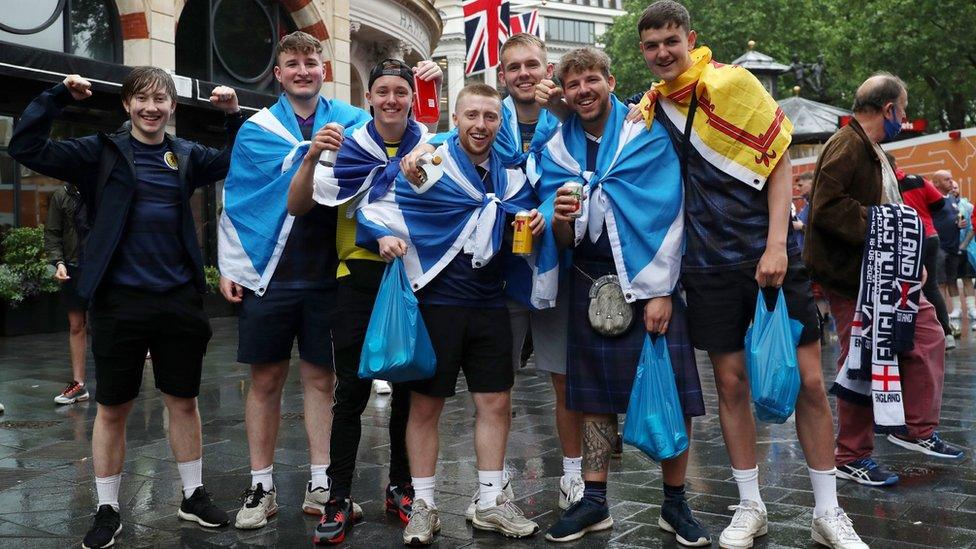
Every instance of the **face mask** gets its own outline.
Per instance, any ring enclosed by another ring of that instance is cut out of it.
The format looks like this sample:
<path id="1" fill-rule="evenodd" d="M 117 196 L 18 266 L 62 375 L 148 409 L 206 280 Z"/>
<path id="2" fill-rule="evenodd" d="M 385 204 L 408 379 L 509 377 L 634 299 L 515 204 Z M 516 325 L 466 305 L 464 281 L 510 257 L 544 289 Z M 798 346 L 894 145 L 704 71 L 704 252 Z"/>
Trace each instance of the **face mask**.
<path id="1" fill-rule="evenodd" d="M 893 105 L 892 111 L 893 119 L 884 118 L 883 125 L 886 140 L 891 140 L 900 133 L 902 125 L 900 120 L 897 117 L 897 108 Z"/>

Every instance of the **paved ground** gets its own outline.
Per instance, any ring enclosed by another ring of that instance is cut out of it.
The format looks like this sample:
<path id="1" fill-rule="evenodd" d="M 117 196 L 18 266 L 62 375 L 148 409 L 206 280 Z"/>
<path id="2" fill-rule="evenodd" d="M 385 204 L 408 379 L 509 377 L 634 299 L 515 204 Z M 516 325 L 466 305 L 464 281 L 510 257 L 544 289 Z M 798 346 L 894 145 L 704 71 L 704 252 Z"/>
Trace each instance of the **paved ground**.
<path id="1" fill-rule="evenodd" d="M 0 420 L 0 547 L 76 547 L 91 521 L 95 503 L 89 441 L 96 406 L 87 403 L 56 409 L 51 399 L 69 377 L 64 334 L 0 339 L 0 400 L 7 408 Z M 180 500 L 177 471 L 164 436 L 165 424 L 162 400 L 149 381 L 135 407 L 128 428 L 128 452 L 121 495 L 124 529 L 117 542 L 123 547 L 309 547 L 315 520 L 301 515 L 300 505 L 308 470 L 299 382 L 294 374 L 286 386 L 281 433 L 274 467 L 282 511 L 263 530 L 244 532 L 228 528 L 214 532 L 179 522 L 174 516 Z M 896 488 L 874 489 L 840 481 L 840 499 L 867 542 L 876 547 L 976 547 L 976 468 L 971 458 L 959 463 L 934 462 L 879 440 L 877 456 L 902 474 L 902 483 Z M 233 318 L 214 321 L 215 336 L 207 358 L 200 402 L 204 426 L 204 479 L 220 506 L 232 511 L 250 480 L 242 404 L 248 385 L 248 369 L 235 363 L 236 331 Z M 518 376 L 515 389 L 513 430 L 508 449 L 508 466 L 515 470 L 514 486 L 519 505 L 545 529 L 557 519 L 555 497 L 562 463 L 551 414 L 554 399 L 547 381 L 529 368 Z M 469 528 L 462 512 L 476 483 L 471 427 L 473 407 L 464 391 L 447 405 L 442 423 L 442 457 L 438 472 L 438 500 L 444 528 L 437 547 L 547 547 L 542 537 L 513 542 Z M 770 513 L 770 535 L 756 547 L 809 547 L 812 495 L 793 424 L 759 427 L 762 492 Z M 656 528 L 661 491 L 659 467 L 629 447 L 622 460 L 613 462 L 609 491 L 616 523 L 613 530 L 588 537 L 572 547 L 645 547 L 676 546 L 673 539 Z M 699 360 L 710 414 L 696 423 L 688 484 L 690 503 L 717 538 L 738 498 L 719 429 L 713 380 L 706 360 Z M 348 547 L 400 547 L 400 524 L 383 513 L 382 491 L 386 481 L 388 397 L 374 397 L 364 417 L 364 436 L 354 488 L 367 516 L 348 538 Z M 945 439 L 971 447 L 976 446 L 976 344 L 968 334 L 947 361 L 942 430 Z M 825 348 L 824 362 L 830 371 L 835 344 Z"/>

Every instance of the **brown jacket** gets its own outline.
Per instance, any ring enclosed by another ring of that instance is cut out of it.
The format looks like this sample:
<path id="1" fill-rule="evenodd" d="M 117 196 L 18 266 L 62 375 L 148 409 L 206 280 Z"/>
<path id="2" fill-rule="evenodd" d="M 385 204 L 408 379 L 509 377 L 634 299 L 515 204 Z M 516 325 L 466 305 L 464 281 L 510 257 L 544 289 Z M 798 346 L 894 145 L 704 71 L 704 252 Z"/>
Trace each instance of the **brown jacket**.
<path id="1" fill-rule="evenodd" d="M 883 196 L 881 164 L 873 149 L 872 143 L 856 120 L 852 119 L 849 125 L 842 128 L 828 140 L 818 160 L 811 192 L 811 204 L 803 254 L 803 260 L 810 270 L 812 278 L 827 289 L 856 300 L 860 282 L 860 274 L 867 224 L 867 207 L 880 204 Z"/>

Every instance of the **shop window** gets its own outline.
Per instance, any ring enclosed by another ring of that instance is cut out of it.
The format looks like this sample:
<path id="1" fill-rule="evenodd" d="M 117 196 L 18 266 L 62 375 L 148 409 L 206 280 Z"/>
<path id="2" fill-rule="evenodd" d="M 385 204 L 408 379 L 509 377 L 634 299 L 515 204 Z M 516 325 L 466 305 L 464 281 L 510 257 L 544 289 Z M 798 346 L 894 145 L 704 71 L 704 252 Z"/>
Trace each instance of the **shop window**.
<path id="1" fill-rule="evenodd" d="M 68 53 L 108 62 L 121 62 L 121 45 L 117 11 L 112 0 L 0 0 L 0 40 L 37 48 Z"/>

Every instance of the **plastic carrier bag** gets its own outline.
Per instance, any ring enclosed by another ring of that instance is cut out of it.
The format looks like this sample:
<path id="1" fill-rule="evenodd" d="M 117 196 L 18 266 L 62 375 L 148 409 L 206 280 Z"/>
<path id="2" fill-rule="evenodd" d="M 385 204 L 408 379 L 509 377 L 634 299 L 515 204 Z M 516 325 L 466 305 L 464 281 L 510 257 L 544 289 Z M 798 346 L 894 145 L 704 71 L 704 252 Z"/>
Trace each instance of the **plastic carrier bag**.
<path id="1" fill-rule="evenodd" d="M 651 458 L 658 462 L 676 457 L 688 449 L 689 442 L 685 427 L 685 421 L 678 394 L 667 344 L 665 336 L 659 336 L 654 340 L 647 334 L 638 364 L 626 416 L 623 434 L 624 442 L 641 450 Z"/>
<path id="2" fill-rule="evenodd" d="M 365 336 L 358 374 L 361 379 L 377 379 L 393 382 L 402 382 L 431 378 L 436 369 L 436 359 L 432 344 L 418 307 L 418 302 L 412 290 L 401 259 L 397 258 L 387 267 L 380 285 Z"/>
<path id="3" fill-rule="evenodd" d="M 757 419 L 764 422 L 784 423 L 794 412 L 800 385 L 800 378 L 796 350 L 803 328 L 802 323 L 789 318 L 782 289 L 778 289 L 775 308 L 771 313 L 767 308 L 763 291 L 758 293 L 753 323 L 748 329 L 745 338 L 746 365 L 751 393 Z"/>

